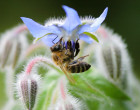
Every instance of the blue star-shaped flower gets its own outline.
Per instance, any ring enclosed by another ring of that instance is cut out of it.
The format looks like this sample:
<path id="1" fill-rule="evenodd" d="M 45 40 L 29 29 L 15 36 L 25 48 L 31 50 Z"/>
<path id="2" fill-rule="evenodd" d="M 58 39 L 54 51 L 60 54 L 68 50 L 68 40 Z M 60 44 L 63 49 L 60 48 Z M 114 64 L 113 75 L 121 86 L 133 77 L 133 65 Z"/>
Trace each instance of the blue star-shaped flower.
<path id="1" fill-rule="evenodd" d="M 51 25 L 44 26 L 40 24 L 39 24 L 31 19 L 30 18 L 22 17 L 21 18 L 28 28 L 32 35 L 36 38 L 42 38 L 43 41 L 50 47 L 54 45 L 54 43 L 58 42 L 61 37 L 62 37 L 66 40 L 65 41 L 69 40 L 74 41 L 77 39 L 79 39 L 83 40 L 88 43 L 92 43 L 94 40 L 98 40 L 92 33 L 96 31 L 100 26 L 101 24 L 105 19 L 107 14 L 108 8 L 106 8 L 103 12 L 98 18 L 90 20 L 92 21 L 90 22 L 83 22 L 78 15 L 77 11 L 67 6 L 63 6 L 63 8 L 66 13 L 66 18 L 63 23 L 63 20 L 62 23 L 53 23 L 53 20 Z"/>

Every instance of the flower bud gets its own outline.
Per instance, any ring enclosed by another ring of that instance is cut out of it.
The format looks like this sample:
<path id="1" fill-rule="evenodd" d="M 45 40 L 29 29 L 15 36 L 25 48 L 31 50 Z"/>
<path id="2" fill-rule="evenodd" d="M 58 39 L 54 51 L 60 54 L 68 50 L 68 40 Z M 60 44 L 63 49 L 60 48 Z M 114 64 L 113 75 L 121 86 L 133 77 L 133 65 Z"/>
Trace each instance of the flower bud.
<path id="1" fill-rule="evenodd" d="M 104 65 L 106 69 L 109 74 L 110 77 L 114 79 L 118 79 L 121 73 L 121 56 L 120 49 L 115 45 L 110 44 L 108 45 L 104 45 L 101 50 L 102 57 L 105 65 Z"/>
<path id="2" fill-rule="evenodd" d="M 18 26 L 5 32 L 5 33 L 1 35 L 0 44 L 1 49 L 0 52 L 1 65 L 3 69 L 5 66 L 10 64 L 14 69 L 16 65 L 22 58 L 23 58 L 25 50 L 27 49 L 28 45 L 27 36 L 26 38 L 27 32 L 27 27 L 25 25 L 22 25 Z"/>
<path id="3" fill-rule="evenodd" d="M 1 59 L 2 65 L 1 63 L 2 68 L 4 68 L 6 63 L 7 63 L 7 61 L 11 51 L 13 44 L 12 46 L 12 42 L 8 41 L 7 40 L 6 44 L 3 54 L 1 57 Z"/>
<path id="4" fill-rule="evenodd" d="M 39 88 L 38 89 L 39 85 L 40 76 L 34 73 L 33 75 L 33 69 L 35 73 L 36 69 L 37 68 L 35 68 L 37 64 L 41 64 L 42 63 L 47 64 L 52 67 L 53 66 L 53 62 L 52 64 L 51 61 L 45 57 L 40 56 L 36 56 L 38 57 L 35 57 L 28 62 L 26 68 L 25 66 L 24 72 L 20 75 L 18 76 L 17 85 L 16 83 L 17 91 L 17 92 L 20 98 L 25 106 L 28 110 L 32 110 L 34 108 L 36 101 L 37 95 Z"/>
<path id="5" fill-rule="evenodd" d="M 25 106 L 28 110 L 32 110 L 34 108 L 36 101 L 38 91 L 39 79 L 40 79 L 39 75 L 33 74 L 22 74 L 18 77 L 17 86 L 17 91 L 20 98 Z"/>
<path id="6" fill-rule="evenodd" d="M 98 34 L 100 38 L 100 45 L 96 46 L 95 49 L 95 58 L 97 63 L 98 68 L 101 72 L 102 73 L 108 78 L 114 81 L 114 82 L 121 83 L 121 84 L 119 85 L 124 86 L 126 85 L 122 82 L 127 82 L 126 79 L 127 81 L 126 75 L 132 72 L 131 67 L 130 60 L 126 47 L 126 45 L 118 34 L 114 34 L 113 31 L 104 26 L 103 26 L 99 28 L 98 33 Z"/>
<path id="7" fill-rule="evenodd" d="M 13 62 L 12 68 L 15 68 L 16 65 L 20 56 L 21 52 L 21 43 L 19 42 L 17 42 L 15 53 L 14 57 Z"/>

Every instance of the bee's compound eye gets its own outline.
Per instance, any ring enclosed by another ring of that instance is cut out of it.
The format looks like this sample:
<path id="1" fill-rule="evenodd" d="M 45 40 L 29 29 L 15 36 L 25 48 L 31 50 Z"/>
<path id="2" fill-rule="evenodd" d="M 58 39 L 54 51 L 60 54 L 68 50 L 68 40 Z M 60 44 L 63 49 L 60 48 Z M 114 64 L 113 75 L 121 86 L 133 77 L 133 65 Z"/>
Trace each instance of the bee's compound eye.
<path id="1" fill-rule="evenodd" d="M 56 45 L 53 49 L 53 51 L 58 51 L 62 48 L 61 47 L 60 45 Z"/>
<path id="2" fill-rule="evenodd" d="M 57 51 L 58 50 L 60 49 L 60 45 L 58 45 L 55 47 Z"/>
<path id="3" fill-rule="evenodd" d="M 57 46 L 54 48 L 58 49 L 59 47 L 59 45 L 55 45 Z"/>

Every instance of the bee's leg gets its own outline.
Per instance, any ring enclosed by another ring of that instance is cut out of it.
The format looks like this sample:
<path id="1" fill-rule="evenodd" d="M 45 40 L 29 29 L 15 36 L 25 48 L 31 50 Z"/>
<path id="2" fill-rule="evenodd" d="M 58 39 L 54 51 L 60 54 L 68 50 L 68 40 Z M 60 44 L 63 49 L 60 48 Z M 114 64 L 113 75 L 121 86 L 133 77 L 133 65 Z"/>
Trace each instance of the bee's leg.
<path id="1" fill-rule="evenodd" d="M 66 65 L 63 65 L 63 63 L 61 59 L 59 59 L 59 63 L 60 65 L 59 66 L 66 76 L 70 82 L 74 84 L 75 82 L 75 80 L 71 74 L 70 75 L 68 71 L 67 73 L 67 70 L 65 68 Z"/>
<path id="2" fill-rule="evenodd" d="M 65 53 L 66 56 L 69 56 L 71 53 L 69 49 L 67 49 Z"/>
<path id="3" fill-rule="evenodd" d="M 78 41 L 79 39 L 76 41 L 75 48 L 75 52 L 76 50 L 74 57 L 76 57 L 80 51 L 80 46 Z"/>
<path id="4" fill-rule="evenodd" d="M 82 61 L 84 58 L 89 56 L 90 55 L 87 55 L 83 56 L 77 59 L 77 61 Z"/>
<path id="5" fill-rule="evenodd" d="M 72 48 L 72 44 L 70 40 L 68 40 L 67 43 L 67 50 L 68 48 L 71 52 Z"/>

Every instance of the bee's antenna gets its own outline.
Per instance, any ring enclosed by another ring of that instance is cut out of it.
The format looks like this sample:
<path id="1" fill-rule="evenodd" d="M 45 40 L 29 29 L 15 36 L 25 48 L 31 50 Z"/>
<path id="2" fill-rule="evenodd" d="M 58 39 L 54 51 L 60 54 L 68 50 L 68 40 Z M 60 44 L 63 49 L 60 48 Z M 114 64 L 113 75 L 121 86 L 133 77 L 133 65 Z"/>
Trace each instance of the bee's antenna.
<path id="1" fill-rule="evenodd" d="M 58 38 L 58 34 L 55 39 L 54 38 L 52 42 L 55 44 L 54 41 Z"/>

